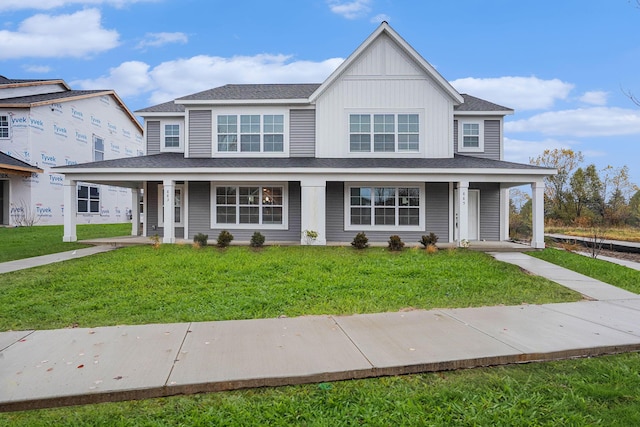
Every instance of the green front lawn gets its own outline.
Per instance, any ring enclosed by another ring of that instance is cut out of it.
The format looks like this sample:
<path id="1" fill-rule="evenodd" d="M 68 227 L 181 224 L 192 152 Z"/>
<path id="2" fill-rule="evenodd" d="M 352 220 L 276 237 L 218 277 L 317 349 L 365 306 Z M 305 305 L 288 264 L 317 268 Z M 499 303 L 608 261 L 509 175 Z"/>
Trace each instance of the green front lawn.
<path id="1" fill-rule="evenodd" d="M 464 307 L 471 306 L 533 304 L 580 300 L 579 294 L 539 277 L 528 275 L 515 266 L 499 262 L 484 253 L 462 250 L 442 250 L 432 255 L 416 248 L 393 254 L 384 248 L 370 248 L 361 252 L 348 247 L 269 247 L 259 250 L 243 247 L 231 247 L 223 250 L 213 247 L 196 249 L 188 245 L 162 245 L 156 249 L 151 246 L 131 247 L 75 260 L 4 274 L 0 286 L 0 330 L 43 329 L 78 325 L 82 327 L 123 324 L 164 323 L 328 314 L 348 314 L 393 311 L 407 308 Z"/>
<path id="2" fill-rule="evenodd" d="M 83 248 L 89 246 L 84 244 L 63 242 L 63 225 L 50 226 L 17 227 L 9 228 L 0 226 L 0 262 L 3 262 Z M 78 240 L 131 235 L 131 223 L 119 223 L 117 224 L 86 224 L 77 226 L 77 232 Z"/>
<path id="3" fill-rule="evenodd" d="M 577 272 L 623 289 L 636 293 L 640 293 L 640 271 L 606 261 L 572 253 L 567 251 L 549 248 L 542 251 L 528 252 L 529 255 L 536 257 Z"/>
<path id="4" fill-rule="evenodd" d="M 0 414 L 0 426 L 265 426 L 543 426 L 639 426 L 640 419 L 640 354 L 634 353 L 598 358 L 457 371 L 309 385 L 259 389 L 86 406 Z"/>

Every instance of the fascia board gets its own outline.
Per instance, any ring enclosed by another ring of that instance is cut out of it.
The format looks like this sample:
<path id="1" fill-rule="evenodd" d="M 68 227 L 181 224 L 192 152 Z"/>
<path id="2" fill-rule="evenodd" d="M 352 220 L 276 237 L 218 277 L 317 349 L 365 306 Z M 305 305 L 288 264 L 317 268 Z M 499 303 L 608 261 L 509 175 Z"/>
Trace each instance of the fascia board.
<path id="1" fill-rule="evenodd" d="M 144 117 L 169 118 L 183 118 L 186 116 L 186 112 L 145 112 L 143 113 L 141 112 L 137 113 L 140 117 L 146 118 Z"/>
<path id="2" fill-rule="evenodd" d="M 457 116 L 499 116 L 514 115 L 514 110 L 492 111 L 454 111 L 454 117 Z"/>
<path id="3" fill-rule="evenodd" d="M 301 98 L 299 99 L 244 99 L 222 100 L 217 99 L 209 100 L 175 100 L 175 104 L 180 104 L 186 107 L 194 105 L 194 106 L 211 105 L 265 105 L 286 105 L 309 104 L 309 99 L 305 98 Z"/>

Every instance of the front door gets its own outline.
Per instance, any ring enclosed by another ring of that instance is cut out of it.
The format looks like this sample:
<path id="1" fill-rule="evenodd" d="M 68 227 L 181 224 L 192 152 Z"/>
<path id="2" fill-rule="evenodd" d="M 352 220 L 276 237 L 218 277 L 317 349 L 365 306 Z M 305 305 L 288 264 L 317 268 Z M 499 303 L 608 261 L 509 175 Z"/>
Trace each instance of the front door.
<path id="1" fill-rule="evenodd" d="M 480 190 L 476 189 L 468 189 L 468 241 L 475 241 L 480 240 Z M 458 226 L 459 216 L 458 191 L 457 188 L 454 192 L 455 204 L 454 208 L 455 210 L 455 228 L 454 239 L 458 241 L 459 235 L 459 228 Z"/>

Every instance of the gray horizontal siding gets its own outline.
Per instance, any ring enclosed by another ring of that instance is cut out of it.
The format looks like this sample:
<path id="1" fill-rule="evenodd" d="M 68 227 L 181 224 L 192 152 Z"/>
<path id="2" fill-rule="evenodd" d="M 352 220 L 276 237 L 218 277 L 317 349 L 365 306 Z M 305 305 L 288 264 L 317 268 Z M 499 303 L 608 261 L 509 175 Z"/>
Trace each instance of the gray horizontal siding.
<path id="1" fill-rule="evenodd" d="M 212 115 L 211 110 L 193 110 L 189 112 L 189 125 L 188 129 L 189 145 L 189 157 L 211 157 L 212 153 Z"/>
<path id="2" fill-rule="evenodd" d="M 498 183 L 470 183 L 469 189 L 480 189 L 480 240 L 495 241 L 500 241 L 500 218 L 501 214 L 500 203 L 500 187 Z"/>
<path id="3" fill-rule="evenodd" d="M 290 157 L 315 157 L 315 110 L 299 110 L 291 109 L 290 114 Z"/>
<path id="4" fill-rule="evenodd" d="M 195 234 L 199 233 L 208 234 L 210 243 L 214 244 L 220 231 L 227 230 L 233 235 L 236 242 L 248 242 L 255 231 L 258 231 L 266 237 L 265 245 L 271 242 L 300 242 L 301 234 L 301 190 L 298 182 L 288 182 L 288 230 L 261 229 L 258 224 L 254 229 L 235 229 L 231 226 L 211 229 L 211 182 L 190 182 L 188 198 L 189 208 L 189 239 L 192 239 Z"/>
<path id="5" fill-rule="evenodd" d="M 450 222 L 449 203 L 449 183 L 426 183 L 426 233 L 434 233 L 439 237 L 438 242 L 443 243 L 449 241 L 449 226 Z"/>
<path id="6" fill-rule="evenodd" d="M 160 153 L 161 146 L 161 142 L 160 121 L 148 121 L 146 126 L 147 132 L 146 138 L 147 144 L 147 155 L 151 155 Z"/>
<path id="7" fill-rule="evenodd" d="M 501 141 L 500 130 L 500 120 L 484 120 L 484 152 L 463 152 L 459 154 L 483 158 L 491 159 L 494 160 L 501 160 L 500 155 L 500 145 Z M 459 153 L 459 141 L 458 120 L 454 120 L 454 152 Z"/>

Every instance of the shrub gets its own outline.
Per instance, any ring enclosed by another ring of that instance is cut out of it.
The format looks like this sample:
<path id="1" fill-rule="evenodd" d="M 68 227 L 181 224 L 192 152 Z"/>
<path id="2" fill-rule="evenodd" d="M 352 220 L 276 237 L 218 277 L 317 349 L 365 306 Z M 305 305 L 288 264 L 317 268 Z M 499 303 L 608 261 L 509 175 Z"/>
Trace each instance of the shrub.
<path id="1" fill-rule="evenodd" d="M 253 247 L 260 247 L 264 246 L 265 238 L 260 232 L 257 231 L 253 233 L 253 234 L 250 241 L 250 246 Z"/>
<path id="2" fill-rule="evenodd" d="M 161 244 L 159 235 L 157 233 L 150 237 L 151 243 L 152 241 L 152 246 L 154 249 L 158 249 L 160 247 L 160 243 Z"/>
<path id="3" fill-rule="evenodd" d="M 430 244 L 426 246 L 426 251 L 428 254 L 432 254 L 437 252 L 438 250 L 437 246 L 434 245 L 434 244 Z"/>
<path id="4" fill-rule="evenodd" d="M 426 248 L 430 245 L 435 245 L 438 240 L 438 236 L 434 233 L 432 232 L 428 234 L 430 235 L 423 235 L 419 243 L 420 243 Z"/>
<path id="5" fill-rule="evenodd" d="M 403 248 L 405 244 L 398 235 L 392 235 L 391 237 L 390 235 L 390 239 L 388 242 L 388 246 L 389 250 L 394 251 L 401 251 Z"/>
<path id="6" fill-rule="evenodd" d="M 204 247 L 207 246 L 208 242 L 208 235 L 206 234 L 199 233 L 194 236 L 193 240 L 196 245 L 197 243 L 200 247 Z"/>
<path id="7" fill-rule="evenodd" d="M 222 230 L 219 235 L 217 239 L 217 245 L 218 247 L 223 248 L 228 247 L 230 243 L 233 239 L 234 238 L 232 234 L 226 230 Z"/>
<path id="8" fill-rule="evenodd" d="M 364 232 L 360 232 L 358 233 L 357 233 L 351 244 L 354 248 L 359 249 L 364 249 L 368 247 L 368 238 L 367 238 L 365 233 Z"/>

